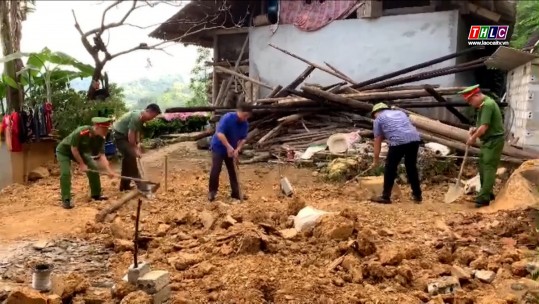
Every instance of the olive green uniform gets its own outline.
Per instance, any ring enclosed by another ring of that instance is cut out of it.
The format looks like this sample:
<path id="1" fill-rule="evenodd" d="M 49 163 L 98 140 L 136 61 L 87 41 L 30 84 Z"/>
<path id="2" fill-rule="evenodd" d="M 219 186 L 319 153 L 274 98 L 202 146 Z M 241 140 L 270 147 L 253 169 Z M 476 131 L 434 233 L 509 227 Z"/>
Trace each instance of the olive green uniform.
<path id="1" fill-rule="evenodd" d="M 492 196 L 496 178 L 496 172 L 501 159 L 504 143 L 504 128 L 502 114 L 500 108 L 492 98 L 486 97 L 478 111 L 477 122 L 477 127 L 484 125 L 488 125 L 487 131 L 480 137 L 481 143 L 479 159 L 479 169 L 481 188 L 477 197 L 477 202 L 484 203 L 489 202 L 493 196 Z"/>
<path id="2" fill-rule="evenodd" d="M 60 168 L 60 179 L 61 197 L 63 201 L 71 199 L 71 161 L 75 161 L 71 149 L 73 147 L 77 147 L 82 159 L 89 169 L 94 170 L 98 170 L 96 163 L 92 158 L 92 155 L 98 155 L 104 153 L 104 147 L 105 139 L 101 136 L 95 134 L 92 126 L 81 126 L 76 129 L 59 143 L 56 149 L 56 153 Z M 101 195 L 101 187 L 99 174 L 96 172 L 86 172 L 88 179 L 92 197 L 97 197 Z"/>
<path id="3" fill-rule="evenodd" d="M 141 178 L 137 162 L 137 157 L 133 148 L 128 139 L 129 131 L 141 133 L 143 126 L 141 119 L 142 111 L 132 111 L 125 114 L 116 121 L 113 126 L 115 144 L 122 155 L 121 174 L 123 176 L 135 178 Z M 129 190 L 131 181 L 127 179 L 121 179 L 120 186 L 120 191 Z M 138 188 L 140 188 L 142 184 L 140 182 L 136 182 Z"/>

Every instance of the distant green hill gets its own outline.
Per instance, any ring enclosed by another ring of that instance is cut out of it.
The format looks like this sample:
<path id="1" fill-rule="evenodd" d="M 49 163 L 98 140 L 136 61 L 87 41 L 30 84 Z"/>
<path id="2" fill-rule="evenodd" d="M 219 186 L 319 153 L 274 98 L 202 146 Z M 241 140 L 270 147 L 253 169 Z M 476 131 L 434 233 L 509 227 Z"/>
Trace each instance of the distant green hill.
<path id="1" fill-rule="evenodd" d="M 187 101 L 192 95 L 188 86 L 181 75 L 165 75 L 155 79 L 141 78 L 137 80 L 118 84 L 124 91 L 126 104 L 129 108 L 138 109 L 143 108 L 150 103 L 157 103 L 164 109 L 176 106 L 184 106 Z M 71 82 L 71 87 L 77 90 L 87 90 L 89 85 L 90 79 L 76 79 Z"/>

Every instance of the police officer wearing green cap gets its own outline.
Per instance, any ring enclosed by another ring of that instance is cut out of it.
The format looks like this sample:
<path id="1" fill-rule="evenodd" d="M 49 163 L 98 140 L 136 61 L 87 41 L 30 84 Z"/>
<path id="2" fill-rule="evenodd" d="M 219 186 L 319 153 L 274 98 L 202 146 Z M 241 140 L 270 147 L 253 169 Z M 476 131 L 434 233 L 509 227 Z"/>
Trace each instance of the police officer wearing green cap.
<path id="1" fill-rule="evenodd" d="M 90 187 L 92 199 L 102 201 L 108 199 L 102 193 L 99 174 L 92 171 L 97 171 L 97 166 L 92 156 L 96 157 L 105 170 L 111 177 L 115 176 L 104 153 L 104 147 L 105 139 L 111 124 L 111 119 L 102 117 L 94 117 L 92 120 L 92 126 L 80 126 L 60 142 L 56 149 L 56 154 L 60 169 L 60 182 L 62 206 L 67 209 L 73 208 L 71 197 L 71 161 L 77 162 L 81 171 L 86 172 Z"/>
<path id="2" fill-rule="evenodd" d="M 493 188 L 495 184 L 497 168 L 500 162 L 504 145 L 504 125 L 501 110 L 495 101 L 482 93 L 478 84 L 467 88 L 459 92 L 470 105 L 478 110 L 476 127 L 470 130 L 470 136 L 466 145 L 473 146 L 479 137 L 481 141 L 479 160 L 479 169 L 481 188 L 476 198 L 476 207 L 488 206 L 495 197 L 493 193 Z"/>

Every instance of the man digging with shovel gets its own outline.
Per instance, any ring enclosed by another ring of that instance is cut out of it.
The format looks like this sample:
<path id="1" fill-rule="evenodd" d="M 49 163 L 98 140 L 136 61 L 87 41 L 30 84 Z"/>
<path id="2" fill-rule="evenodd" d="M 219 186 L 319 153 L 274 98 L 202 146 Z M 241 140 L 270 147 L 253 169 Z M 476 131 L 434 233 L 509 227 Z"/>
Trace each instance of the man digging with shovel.
<path id="1" fill-rule="evenodd" d="M 495 199 L 493 192 L 493 188 L 495 183 L 497 168 L 500 162 L 504 145 L 504 128 L 502 115 L 499 107 L 493 99 L 483 94 L 482 93 L 478 84 L 467 88 L 460 92 L 467 103 L 478 110 L 476 128 L 470 129 L 470 136 L 467 142 L 467 146 L 473 146 L 478 138 L 481 140 L 479 160 L 479 171 L 481 188 L 476 198 L 476 208 L 487 206 Z"/>
<path id="2" fill-rule="evenodd" d="M 215 200 L 219 185 L 219 178 L 223 162 L 225 163 L 229 176 L 231 188 L 231 197 L 240 200 L 244 199 L 245 195 L 240 191 L 240 187 L 236 170 L 235 163 L 244 144 L 248 133 L 249 127 L 248 120 L 252 111 L 243 105 L 239 105 L 236 112 L 225 114 L 219 121 L 214 135 L 211 140 L 210 148 L 212 153 L 212 163 L 209 181 L 209 188 L 208 199 L 210 202 Z"/>
<path id="3" fill-rule="evenodd" d="M 56 149 L 56 154 L 60 169 L 60 182 L 62 206 L 66 209 L 70 209 L 74 206 L 71 200 L 71 161 L 76 161 L 79 165 L 80 170 L 87 175 L 90 187 L 92 199 L 99 201 L 108 199 L 101 194 L 101 187 L 99 174 L 97 172 L 97 166 L 91 155 L 96 155 L 100 164 L 111 177 L 115 176 L 104 153 L 105 136 L 107 135 L 111 122 L 110 118 L 94 117 L 92 121 L 93 126 L 83 126 L 79 127 L 61 141 Z"/>

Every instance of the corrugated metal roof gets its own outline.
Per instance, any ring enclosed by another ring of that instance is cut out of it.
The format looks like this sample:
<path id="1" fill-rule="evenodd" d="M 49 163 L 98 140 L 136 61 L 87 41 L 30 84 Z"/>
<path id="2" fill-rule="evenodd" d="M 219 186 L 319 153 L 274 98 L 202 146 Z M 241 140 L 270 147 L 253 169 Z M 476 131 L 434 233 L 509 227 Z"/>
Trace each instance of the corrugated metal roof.
<path id="1" fill-rule="evenodd" d="M 485 61 L 486 66 L 490 68 L 494 68 L 502 70 L 509 71 L 517 67 L 527 63 L 535 59 L 539 58 L 539 56 L 512 48 L 501 46 Z"/>

